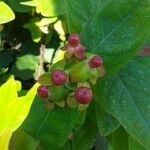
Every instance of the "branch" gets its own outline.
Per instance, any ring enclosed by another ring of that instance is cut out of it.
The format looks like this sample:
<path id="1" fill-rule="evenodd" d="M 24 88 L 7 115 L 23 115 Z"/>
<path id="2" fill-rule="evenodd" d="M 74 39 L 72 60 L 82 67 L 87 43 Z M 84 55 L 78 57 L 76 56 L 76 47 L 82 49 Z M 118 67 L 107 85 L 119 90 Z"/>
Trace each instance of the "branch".
<path id="1" fill-rule="evenodd" d="M 39 77 L 43 74 L 44 70 L 44 57 L 45 45 L 43 44 L 41 44 L 39 51 L 40 49 L 40 55 L 38 67 L 36 75 L 36 79 L 37 81 Z"/>

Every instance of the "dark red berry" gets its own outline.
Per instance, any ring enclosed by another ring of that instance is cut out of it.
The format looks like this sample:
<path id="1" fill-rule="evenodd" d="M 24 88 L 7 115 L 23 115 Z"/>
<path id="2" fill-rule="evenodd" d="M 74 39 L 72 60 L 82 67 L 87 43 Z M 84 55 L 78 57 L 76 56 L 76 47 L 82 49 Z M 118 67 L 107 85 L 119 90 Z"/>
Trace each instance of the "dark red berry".
<path id="1" fill-rule="evenodd" d="M 68 42 L 71 46 L 75 46 L 79 44 L 80 42 L 80 38 L 78 34 L 77 33 L 73 33 L 69 35 L 71 36 L 68 37 Z"/>
<path id="2" fill-rule="evenodd" d="M 53 84 L 58 86 L 62 85 L 67 81 L 68 77 L 66 73 L 64 71 L 60 70 L 57 70 L 53 71 L 51 76 L 51 80 Z"/>
<path id="3" fill-rule="evenodd" d="M 37 92 L 40 97 L 44 98 L 48 98 L 48 87 L 43 85 L 42 85 L 38 87 Z"/>
<path id="4" fill-rule="evenodd" d="M 100 59 L 102 58 L 97 55 L 95 56 L 90 59 L 89 66 L 92 68 L 96 68 L 100 67 L 103 63 L 102 59 Z"/>
<path id="5" fill-rule="evenodd" d="M 75 96 L 75 100 L 76 99 L 78 103 L 83 104 L 87 104 L 91 102 L 89 101 L 91 101 L 93 96 L 92 93 L 91 89 L 87 87 L 83 86 L 79 88 L 75 91 L 74 96 Z"/>

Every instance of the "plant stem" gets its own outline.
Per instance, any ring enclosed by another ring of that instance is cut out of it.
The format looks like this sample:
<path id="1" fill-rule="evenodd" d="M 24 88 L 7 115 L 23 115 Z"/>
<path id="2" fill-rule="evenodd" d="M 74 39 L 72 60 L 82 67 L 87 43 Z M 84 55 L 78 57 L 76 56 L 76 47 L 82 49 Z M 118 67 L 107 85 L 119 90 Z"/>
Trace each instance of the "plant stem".
<path id="1" fill-rule="evenodd" d="M 40 55 L 38 67 L 36 76 L 36 80 L 38 80 L 39 77 L 43 74 L 44 70 L 44 57 L 45 45 L 43 44 L 42 43 L 39 49 L 40 51 Z"/>

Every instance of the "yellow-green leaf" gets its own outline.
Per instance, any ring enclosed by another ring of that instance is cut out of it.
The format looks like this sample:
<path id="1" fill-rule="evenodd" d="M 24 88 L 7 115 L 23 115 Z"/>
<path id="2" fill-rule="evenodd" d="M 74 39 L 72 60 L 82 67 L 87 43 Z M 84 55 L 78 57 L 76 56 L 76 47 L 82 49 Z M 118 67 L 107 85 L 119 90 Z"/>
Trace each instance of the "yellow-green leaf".
<path id="1" fill-rule="evenodd" d="M 9 80 L 0 87 L 0 108 L 1 106 L 0 113 L 0 149 L 7 150 L 9 140 L 11 136 L 12 132 L 14 132 L 22 123 L 28 114 L 32 103 L 34 98 L 36 94 L 36 91 L 38 84 L 34 84 L 36 85 L 24 96 L 20 97 L 19 98 L 17 93 L 18 89 L 16 82 L 17 83 L 14 79 L 15 78 L 10 78 Z"/>
<path id="2" fill-rule="evenodd" d="M 6 23 L 13 20 L 14 18 L 15 20 L 15 16 L 13 12 L 9 6 L 4 3 L 5 2 L 0 1 L 0 24 Z"/>

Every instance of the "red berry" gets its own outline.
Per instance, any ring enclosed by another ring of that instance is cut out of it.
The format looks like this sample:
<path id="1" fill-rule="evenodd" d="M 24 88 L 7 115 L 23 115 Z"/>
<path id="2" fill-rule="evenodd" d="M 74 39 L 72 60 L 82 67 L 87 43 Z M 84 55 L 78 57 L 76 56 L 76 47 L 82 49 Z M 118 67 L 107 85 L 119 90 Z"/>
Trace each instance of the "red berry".
<path id="1" fill-rule="evenodd" d="M 89 66 L 92 68 L 96 68 L 100 67 L 103 63 L 102 59 L 100 58 L 102 57 L 100 57 L 98 55 L 94 56 L 94 57 L 90 59 Z"/>
<path id="2" fill-rule="evenodd" d="M 64 71 L 60 70 L 57 70 L 53 71 L 51 76 L 51 80 L 53 84 L 58 86 L 62 85 L 67 81 L 68 77 L 66 73 Z"/>
<path id="3" fill-rule="evenodd" d="M 43 85 L 42 85 L 38 87 L 37 92 L 40 97 L 44 98 L 48 98 L 48 87 Z"/>
<path id="4" fill-rule="evenodd" d="M 93 96 L 92 93 L 91 89 L 87 87 L 83 86 L 79 88 L 75 91 L 74 96 L 75 96 L 75 100 L 76 99 L 78 103 L 83 104 L 87 104 L 91 102 L 89 101 L 91 101 Z"/>
<path id="5" fill-rule="evenodd" d="M 80 42 L 80 38 L 78 34 L 77 33 L 73 33 L 69 35 L 71 36 L 68 37 L 68 41 L 71 46 L 75 46 L 79 44 Z"/>

